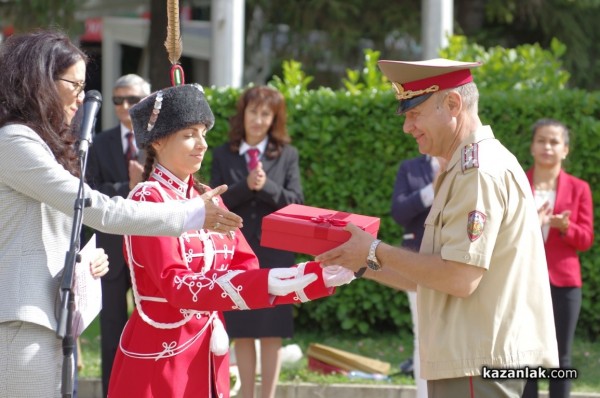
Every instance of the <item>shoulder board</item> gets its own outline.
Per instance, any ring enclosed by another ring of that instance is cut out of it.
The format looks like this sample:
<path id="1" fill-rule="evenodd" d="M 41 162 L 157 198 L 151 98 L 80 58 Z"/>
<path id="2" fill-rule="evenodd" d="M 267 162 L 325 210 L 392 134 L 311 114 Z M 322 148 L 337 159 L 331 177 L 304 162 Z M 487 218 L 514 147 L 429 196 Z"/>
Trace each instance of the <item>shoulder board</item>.
<path id="1" fill-rule="evenodd" d="M 468 170 L 474 168 L 479 168 L 478 149 L 478 143 L 472 143 L 464 146 L 462 150 L 461 157 L 461 167 L 463 173 Z"/>

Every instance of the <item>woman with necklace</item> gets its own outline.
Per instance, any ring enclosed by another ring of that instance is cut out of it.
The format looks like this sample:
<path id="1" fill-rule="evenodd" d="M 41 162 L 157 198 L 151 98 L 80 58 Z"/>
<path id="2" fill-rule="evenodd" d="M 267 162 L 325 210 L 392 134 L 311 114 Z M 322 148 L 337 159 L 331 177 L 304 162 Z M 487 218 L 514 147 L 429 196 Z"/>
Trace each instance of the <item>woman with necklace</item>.
<path id="1" fill-rule="evenodd" d="M 558 121 L 550 119 L 541 119 L 534 124 L 531 148 L 534 164 L 527 174 L 536 200 L 542 233 L 544 238 L 551 290 L 559 355 L 560 368 L 571 368 L 571 350 L 582 301 L 582 283 L 580 261 L 578 252 L 589 250 L 594 240 L 592 194 L 588 183 L 565 172 L 563 168 L 563 162 L 569 153 L 569 131 L 565 125 Z M 550 380 L 550 398 L 568 397 L 570 393 L 570 380 Z M 523 393 L 524 398 L 537 397 L 537 380 L 529 380 Z"/>

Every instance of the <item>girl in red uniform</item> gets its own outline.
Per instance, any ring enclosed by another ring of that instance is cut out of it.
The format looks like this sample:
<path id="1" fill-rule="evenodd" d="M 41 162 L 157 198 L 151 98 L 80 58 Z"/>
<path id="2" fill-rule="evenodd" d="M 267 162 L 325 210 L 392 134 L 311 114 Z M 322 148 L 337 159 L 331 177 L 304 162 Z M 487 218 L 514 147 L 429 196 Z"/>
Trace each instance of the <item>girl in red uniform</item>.
<path id="1" fill-rule="evenodd" d="M 125 255 L 130 269 L 136 307 L 123 332 L 111 374 L 108 397 L 113 398 L 134 397 L 138 398 L 229 397 L 228 338 L 222 323 L 222 311 L 273 307 L 280 304 L 298 303 L 332 294 L 335 286 L 351 282 L 354 273 L 341 267 L 323 268 L 316 262 L 307 262 L 292 268 L 260 269 L 256 257 L 239 230 L 228 234 L 218 232 L 220 226 L 216 223 L 214 232 L 206 230 L 190 230 L 177 238 L 161 237 L 125 236 Z M 130 198 L 139 201 L 163 202 L 189 199 L 211 189 L 195 181 L 194 175 L 200 168 L 207 147 L 205 136 L 213 125 L 214 118 L 201 87 L 197 83 L 172 87 L 154 93 L 130 109 L 137 143 L 146 150 L 144 181 L 131 191 Z"/>

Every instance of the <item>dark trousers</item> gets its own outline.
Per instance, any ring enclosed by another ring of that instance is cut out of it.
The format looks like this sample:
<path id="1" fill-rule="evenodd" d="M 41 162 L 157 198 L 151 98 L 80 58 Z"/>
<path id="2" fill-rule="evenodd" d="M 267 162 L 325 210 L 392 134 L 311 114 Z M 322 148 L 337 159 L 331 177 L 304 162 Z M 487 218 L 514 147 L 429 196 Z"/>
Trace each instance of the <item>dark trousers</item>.
<path id="1" fill-rule="evenodd" d="M 102 301 L 103 305 L 100 315 L 101 343 L 102 374 L 103 396 L 106 397 L 108 392 L 108 385 L 113 363 L 119 344 L 121 334 L 129 317 L 128 311 L 127 294 L 131 286 L 130 276 L 128 267 L 124 266 L 120 273 L 116 277 L 102 281 Z"/>
<path id="2" fill-rule="evenodd" d="M 582 292 L 581 288 L 575 287 L 558 287 L 551 285 L 551 292 L 559 357 L 559 364 L 560 368 L 572 368 L 571 360 L 572 346 L 582 301 Z M 549 380 L 549 394 L 550 398 L 566 398 L 570 397 L 571 382 L 568 378 L 563 380 Z M 522 398 L 538 398 L 538 384 L 536 379 L 531 379 L 527 382 Z"/>

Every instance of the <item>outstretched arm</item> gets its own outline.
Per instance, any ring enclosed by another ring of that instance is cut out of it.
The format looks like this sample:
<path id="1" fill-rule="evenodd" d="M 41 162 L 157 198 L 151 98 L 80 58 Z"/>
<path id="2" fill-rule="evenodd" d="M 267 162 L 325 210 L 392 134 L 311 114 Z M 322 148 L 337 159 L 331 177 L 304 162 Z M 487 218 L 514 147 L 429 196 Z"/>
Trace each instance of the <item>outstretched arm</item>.
<path id="1" fill-rule="evenodd" d="M 486 269 L 480 267 L 443 259 L 439 254 L 421 254 L 382 243 L 377 248 L 376 255 L 383 268 L 390 268 L 387 274 L 398 273 L 394 277 L 399 288 L 405 283 L 414 290 L 415 286 L 419 285 L 459 297 L 467 297 L 475 291 Z M 316 261 L 320 261 L 325 265 L 339 264 L 355 271 L 364 267 L 373 236 L 350 223 L 345 229 L 352 233 L 351 238 L 345 243 L 316 257 Z M 373 277 L 370 272 L 369 277 L 376 280 L 380 280 L 384 277 Z"/>

